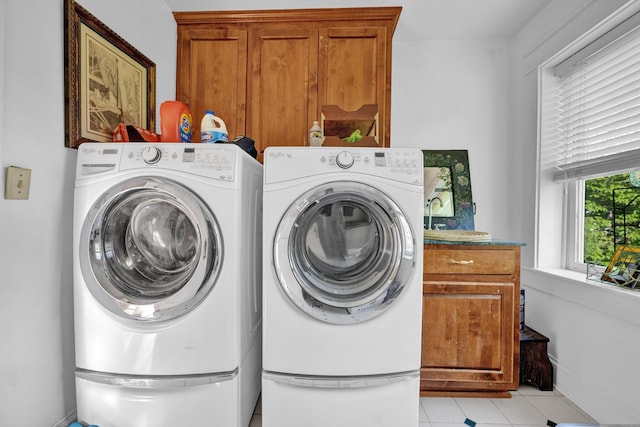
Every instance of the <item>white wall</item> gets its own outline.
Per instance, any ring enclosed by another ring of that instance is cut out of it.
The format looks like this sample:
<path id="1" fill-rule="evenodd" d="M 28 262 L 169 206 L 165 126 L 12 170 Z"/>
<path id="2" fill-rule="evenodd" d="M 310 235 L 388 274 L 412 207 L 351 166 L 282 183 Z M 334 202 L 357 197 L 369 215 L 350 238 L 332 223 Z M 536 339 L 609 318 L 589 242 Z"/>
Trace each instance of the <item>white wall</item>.
<path id="1" fill-rule="evenodd" d="M 513 148 L 511 160 L 514 172 L 511 176 L 510 192 L 514 208 L 511 221 L 513 239 L 534 243 L 523 250 L 522 286 L 526 291 L 526 323 L 550 338 L 549 351 L 554 368 L 554 382 L 557 389 L 601 423 L 610 424 L 640 424 L 640 411 L 637 404 L 637 386 L 640 382 L 640 373 L 633 355 L 640 353 L 640 318 L 640 295 L 636 292 L 622 290 L 586 280 L 586 272 L 571 274 L 556 269 L 561 263 L 561 234 L 562 186 L 550 183 L 537 188 L 536 164 L 538 95 L 540 91 L 537 68 L 623 5 L 626 1 L 553 0 L 539 15 L 523 28 L 513 42 L 513 72 L 511 130 Z M 542 199 L 539 211 L 536 201 L 537 192 Z M 639 1 L 634 1 L 635 9 L 640 7 Z M 536 243 L 536 229 L 541 235 Z"/>
<path id="2" fill-rule="evenodd" d="M 0 65 L 0 160 L 2 164 L 2 190 L 6 166 L 15 165 L 32 169 L 29 201 L 0 199 L 0 335 L 2 342 L 0 353 L 0 425 L 51 426 L 75 410 L 71 250 L 73 193 L 76 151 L 64 147 L 63 20 L 63 0 L 3 0 L 0 4 L 0 44 L 3 50 Z M 175 72 L 176 38 L 175 23 L 166 3 L 150 0 L 109 0 L 85 0 L 79 2 L 157 64 L 157 103 L 175 97 Z"/>
<path id="3" fill-rule="evenodd" d="M 391 145 L 395 147 L 413 147 L 438 150 L 452 149 L 465 149 L 469 151 L 469 156 L 473 199 L 477 207 L 477 214 L 474 219 L 476 229 L 489 232 L 497 238 L 511 239 L 508 226 L 510 216 L 508 187 L 509 179 L 509 147 L 507 119 L 509 115 L 509 45 L 505 39 L 488 39 L 484 40 L 445 40 L 414 42 L 393 42 Z"/>
<path id="4" fill-rule="evenodd" d="M 0 2 L 0 76 L 0 99 L 4 99 L 4 91 L 5 81 L 4 77 L 5 61 L 5 42 L 6 24 L 5 20 L 6 12 L 6 6 L 5 2 Z M 4 129 L 4 102 L 0 102 L 0 161 L 1 163 L 3 158 L 2 153 L 2 129 Z M 0 183 L 2 183 L 1 179 Z"/>

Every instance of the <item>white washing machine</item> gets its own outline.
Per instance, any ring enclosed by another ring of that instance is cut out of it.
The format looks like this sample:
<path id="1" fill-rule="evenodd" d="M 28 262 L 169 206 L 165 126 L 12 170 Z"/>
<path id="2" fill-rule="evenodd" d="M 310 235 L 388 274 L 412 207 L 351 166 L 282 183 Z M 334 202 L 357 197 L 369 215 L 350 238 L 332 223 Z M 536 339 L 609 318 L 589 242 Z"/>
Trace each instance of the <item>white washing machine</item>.
<path id="1" fill-rule="evenodd" d="M 74 301 L 77 411 L 79 421 L 104 427 L 172 427 L 184 425 L 248 426 L 260 390 L 261 362 L 261 255 L 262 165 L 234 144 L 212 144 L 84 143 L 78 149 L 74 210 Z"/>
<path id="2" fill-rule="evenodd" d="M 269 147 L 264 154 L 264 204 L 262 421 L 264 427 L 320 427 L 375 426 L 414 427 L 418 426 L 422 299 L 423 155 L 418 149 L 390 149 L 311 147 Z"/>

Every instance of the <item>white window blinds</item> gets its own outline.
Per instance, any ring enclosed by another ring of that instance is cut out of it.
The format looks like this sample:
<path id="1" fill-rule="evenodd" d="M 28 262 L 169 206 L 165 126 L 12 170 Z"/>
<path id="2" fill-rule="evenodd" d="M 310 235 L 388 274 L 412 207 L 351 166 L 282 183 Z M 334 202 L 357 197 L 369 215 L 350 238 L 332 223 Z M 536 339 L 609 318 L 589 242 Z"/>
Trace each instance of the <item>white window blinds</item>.
<path id="1" fill-rule="evenodd" d="M 559 116 L 554 181 L 563 181 L 589 178 L 640 169 L 640 17 L 636 14 L 553 69 L 559 79 L 558 108 Z"/>

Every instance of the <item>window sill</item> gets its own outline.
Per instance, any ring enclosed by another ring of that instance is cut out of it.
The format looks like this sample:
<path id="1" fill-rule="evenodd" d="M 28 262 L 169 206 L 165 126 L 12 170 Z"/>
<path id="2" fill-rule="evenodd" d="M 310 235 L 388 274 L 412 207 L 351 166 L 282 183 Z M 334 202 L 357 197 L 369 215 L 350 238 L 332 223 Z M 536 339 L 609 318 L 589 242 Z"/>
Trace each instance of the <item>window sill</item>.
<path id="1" fill-rule="evenodd" d="M 586 274 L 562 269 L 538 269 L 526 267 L 522 267 L 522 285 L 526 288 L 532 288 L 558 298 L 563 299 L 573 304 L 577 304 L 601 313 L 635 325 L 640 326 L 640 318 L 636 315 L 640 310 L 640 292 L 586 279 Z"/>

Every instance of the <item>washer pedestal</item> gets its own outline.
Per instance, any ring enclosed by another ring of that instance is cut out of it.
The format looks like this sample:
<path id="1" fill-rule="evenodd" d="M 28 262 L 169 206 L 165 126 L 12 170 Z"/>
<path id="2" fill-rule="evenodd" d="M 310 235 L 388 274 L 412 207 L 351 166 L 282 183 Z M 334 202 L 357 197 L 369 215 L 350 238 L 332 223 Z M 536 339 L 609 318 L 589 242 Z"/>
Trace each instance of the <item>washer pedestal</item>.
<path id="1" fill-rule="evenodd" d="M 77 414 L 79 422 L 98 425 L 102 427 L 164 427 L 208 425 L 213 419 L 219 426 L 239 426 L 238 376 L 232 380 L 210 384 L 168 389 L 131 388 L 95 382 L 76 377 L 77 400 Z"/>

